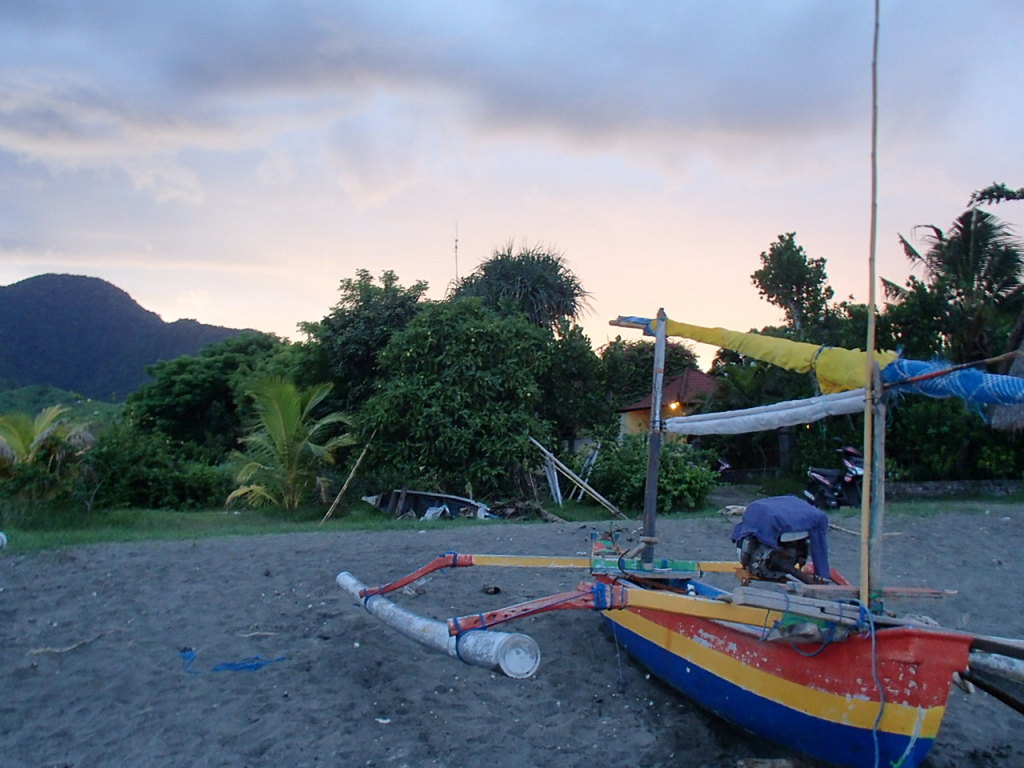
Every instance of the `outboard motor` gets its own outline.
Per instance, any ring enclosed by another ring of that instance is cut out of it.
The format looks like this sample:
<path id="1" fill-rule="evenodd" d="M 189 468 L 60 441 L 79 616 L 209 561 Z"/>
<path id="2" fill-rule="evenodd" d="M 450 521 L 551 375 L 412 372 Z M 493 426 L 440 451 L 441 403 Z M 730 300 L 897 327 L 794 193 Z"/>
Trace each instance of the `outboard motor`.
<path id="1" fill-rule="evenodd" d="M 753 578 L 784 582 L 792 577 L 808 584 L 824 584 L 830 574 L 827 549 L 828 518 L 826 514 L 800 498 L 791 495 L 761 499 L 748 505 L 741 521 L 733 530 L 732 539 L 737 546 L 738 556 L 743 569 Z M 814 573 L 807 572 L 805 568 L 809 554 L 814 566 Z"/>
<path id="2" fill-rule="evenodd" d="M 754 534 L 748 534 L 738 542 L 737 551 L 739 560 L 744 569 L 757 579 L 776 581 L 785 581 L 790 575 L 806 583 L 822 583 L 811 574 L 804 573 L 802 569 L 806 564 L 809 552 L 809 535 L 807 531 L 794 531 L 781 534 L 777 546 L 771 547 L 762 544 Z"/>

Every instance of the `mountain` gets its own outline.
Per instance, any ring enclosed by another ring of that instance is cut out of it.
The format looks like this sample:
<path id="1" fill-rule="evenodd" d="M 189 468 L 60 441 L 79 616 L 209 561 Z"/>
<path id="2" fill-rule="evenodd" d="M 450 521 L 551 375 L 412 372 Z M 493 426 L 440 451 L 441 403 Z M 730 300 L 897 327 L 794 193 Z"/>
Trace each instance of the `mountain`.
<path id="1" fill-rule="evenodd" d="M 144 369 L 153 363 L 199 352 L 203 348 L 244 331 L 203 324 L 191 319 L 166 323 L 160 316 L 141 307 L 128 293 L 99 278 L 48 273 L 0 288 L 0 381 L 7 386 L 51 385 L 101 401 L 118 402 L 150 379 Z"/>

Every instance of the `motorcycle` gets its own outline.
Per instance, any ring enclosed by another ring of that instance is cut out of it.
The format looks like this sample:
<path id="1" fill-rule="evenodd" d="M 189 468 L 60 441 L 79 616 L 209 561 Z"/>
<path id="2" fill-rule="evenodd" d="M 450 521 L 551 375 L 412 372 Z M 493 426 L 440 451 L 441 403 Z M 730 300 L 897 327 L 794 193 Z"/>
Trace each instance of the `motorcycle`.
<path id="1" fill-rule="evenodd" d="M 841 456 L 841 468 L 835 469 L 816 467 L 809 467 L 807 473 L 808 480 L 804 495 L 809 502 L 820 509 L 828 510 L 844 506 L 856 507 L 860 505 L 864 470 L 863 457 L 859 450 L 851 446 L 844 446 L 835 450 Z"/>

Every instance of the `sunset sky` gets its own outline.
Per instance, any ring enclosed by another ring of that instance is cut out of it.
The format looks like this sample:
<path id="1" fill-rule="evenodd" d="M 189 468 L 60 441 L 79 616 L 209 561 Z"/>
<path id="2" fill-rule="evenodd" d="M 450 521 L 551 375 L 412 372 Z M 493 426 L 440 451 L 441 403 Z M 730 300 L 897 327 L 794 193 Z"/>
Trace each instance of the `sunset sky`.
<path id="1" fill-rule="evenodd" d="M 760 299 L 750 279 L 762 253 L 782 233 L 793 232 L 811 257 L 824 257 L 837 298 L 866 299 L 870 198 L 870 77 L 873 4 L 870 0 L 673 0 L 652 2 L 244 0 L 189 2 L 0 0 L 0 286 L 49 272 L 108 279 L 168 321 L 184 318 L 298 338 L 296 323 L 321 319 L 338 300 L 338 284 L 360 269 L 394 271 L 404 286 L 424 279 L 434 299 L 504 244 L 541 245 L 562 254 L 593 298 L 583 324 L 596 347 L 617 335 L 606 321 L 620 314 L 652 314 L 662 305 L 675 320 L 744 330 L 781 321 L 781 312 Z M 1024 91 L 1024 4 L 1017 0 L 883 0 L 881 25 L 878 273 L 902 283 L 909 272 L 896 235 L 915 237 L 915 225 L 950 226 L 973 192 L 995 181 L 1024 187 Z M 1013 226 L 1024 220 L 1024 201 L 990 209 Z"/>

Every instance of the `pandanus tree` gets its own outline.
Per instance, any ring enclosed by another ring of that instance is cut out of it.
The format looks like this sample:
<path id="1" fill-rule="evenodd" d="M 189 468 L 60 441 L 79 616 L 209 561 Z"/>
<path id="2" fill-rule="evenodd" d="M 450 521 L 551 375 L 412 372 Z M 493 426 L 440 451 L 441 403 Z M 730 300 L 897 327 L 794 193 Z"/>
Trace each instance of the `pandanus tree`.
<path id="1" fill-rule="evenodd" d="M 272 377 L 258 381 L 251 391 L 258 419 L 257 427 L 243 439 L 247 449 L 238 456 L 239 465 L 235 476 L 239 487 L 228 496 L 227 503 L 243 498 L 253 506 L 270 505 L 293 511 L 311 498 L 317 482 L 317 470 L 334 461 L 334 452 L 355 442 L 352 434 L 336 432 L 340 426 L 350 426 L 350 418 L 342 412 L 332 412 L 318 417 L 315 411 L 332 389 L 329 383 L 302 389 L 283 377 Z"/>
<path id="2" fill-rule="evenodd" d="M 502 250 L 496 250 L 490 259 L 480 264 L 475 271 L 458 282 L 452 290 L 452 298 L 472 296 L 481 299 L 486 306 L 503 314 L 522 313 L 536 326 L 556 332 L 562 320 L 577 321 L 586 308 L 589 295 L 569 268 L 563 255 L 549 252 L 537 246 L 514 251 L 511 243 Z"/>

